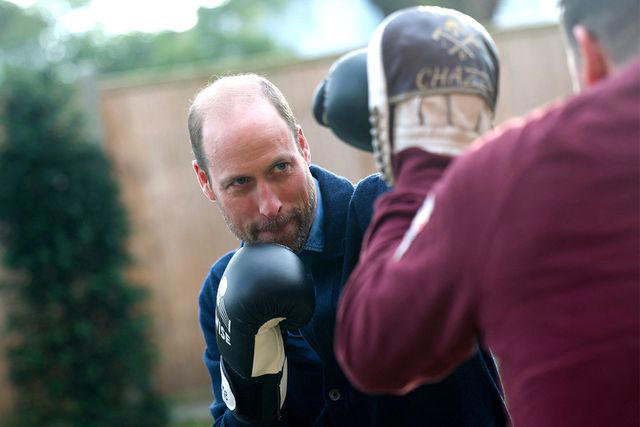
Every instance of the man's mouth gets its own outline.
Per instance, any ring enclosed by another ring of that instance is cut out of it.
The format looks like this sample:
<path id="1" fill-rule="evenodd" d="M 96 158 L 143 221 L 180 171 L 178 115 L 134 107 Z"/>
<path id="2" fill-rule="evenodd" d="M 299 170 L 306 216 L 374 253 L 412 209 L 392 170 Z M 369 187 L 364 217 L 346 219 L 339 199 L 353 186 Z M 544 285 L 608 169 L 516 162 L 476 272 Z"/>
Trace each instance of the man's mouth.
<path id="1" fill-rule="evenodd" d="M 283 234 L 284 234 L 289 225 L 293 223 L 292 218 L 285 218 L 287 219 L 272 222 L 262 227 L 257 228 L 255 235 L 259 236 L 260 240 L 265 241 L 272 241 Z"/>

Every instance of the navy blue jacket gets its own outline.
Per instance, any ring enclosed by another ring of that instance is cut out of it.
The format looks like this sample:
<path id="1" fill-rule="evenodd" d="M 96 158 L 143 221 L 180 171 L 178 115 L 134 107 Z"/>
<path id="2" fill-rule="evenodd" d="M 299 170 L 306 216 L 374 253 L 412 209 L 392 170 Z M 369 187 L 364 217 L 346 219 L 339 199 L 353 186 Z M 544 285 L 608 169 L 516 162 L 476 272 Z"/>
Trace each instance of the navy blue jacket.
<path id="1" fill-rule="evenodd" d="M 360 181 L 356 188 L 348 181 L 316 166 L 311 166 L 312 175 L 317 179 L 322 196 L 324 215 L 324 250 L 320 253 L 303 250 L 299 255 L 314 281 L 316 296 L 316 306 L 312 321 L 299 331 L 289 332 L 285 343 L 288 362 L 288 378 L 287 395 L 283 408 L 283 420 L 273 425 L 284 426 L 456 426 L 505 426 L 505 412 L 493 359 L 483 351 L 461 366 L 442 382 L 423 386 L 404 396 L 370 396 L 359 392 L 351 386 L 336 362 L 333 351 L 333 337 L 337 303 L 343 284 L 358 259 L 360 245 L 373 211 L 373 201 L 388 188 L 377 174 Z M 216 345 L 214 321 L 215 304 L 218 283 L 234 251 L 223 256 L 215 263 L 205 281 L 200 296 L 200 321 L 206 343 L 204 359 L 211 376 L 215 396 L 220 396 L 221 382 L 218 351 Z M 219 398 L 211 404 L 211 411 L 216 426 L 228 426 L 243 425 L 235 419 Z"/>

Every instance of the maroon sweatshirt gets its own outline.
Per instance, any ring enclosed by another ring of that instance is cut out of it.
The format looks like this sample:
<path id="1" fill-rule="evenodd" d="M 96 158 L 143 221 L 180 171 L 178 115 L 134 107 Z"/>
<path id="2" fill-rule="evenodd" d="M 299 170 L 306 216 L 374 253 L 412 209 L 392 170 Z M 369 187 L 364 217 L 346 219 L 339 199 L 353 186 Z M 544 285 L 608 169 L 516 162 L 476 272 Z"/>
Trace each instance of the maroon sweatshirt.
<path id="1" fill-rule="evenodd" d="M 379 199 L 361 252 L 360 261 L 341 295 L 336 328 L 335 348 L 338 360 L 353 383 L 366 392 L 404 393 L 424 382 L 438 380 L 471 355 L 478 341 L 489 347 L 497 358 L 514 426 L 639 426 L 640 254 L 640 62 L 636 62 L 614 76 L 561 104 L 490 134 L 477 149 L 457 159 L 436 185 L 442 158 L 414 148 L 403 151 L 396 158 L 397 187 Z"/>

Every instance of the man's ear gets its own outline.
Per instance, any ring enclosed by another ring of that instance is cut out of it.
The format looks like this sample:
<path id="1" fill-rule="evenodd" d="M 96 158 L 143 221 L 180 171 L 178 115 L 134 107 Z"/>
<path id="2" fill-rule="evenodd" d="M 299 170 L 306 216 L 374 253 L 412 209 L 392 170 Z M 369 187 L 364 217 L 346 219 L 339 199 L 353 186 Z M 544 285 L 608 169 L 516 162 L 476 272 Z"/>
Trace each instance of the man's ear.
<path id="1" fill-rule="evenodd" d="M 592 85 L 605 78 L 610 74 L 610 65 L 606 54 L 599 42 L 583 25 L 578 25 L 573 28 L 573 33 L 580 51 L 579 68 L 580 79 L 582 84 L 587 87 Z"/>
<path id="2" fill-rule="evenodd" d="M 304 135 L 302 128 L 298 125 L 298 134 L 299 146 L 303 156 L 307 164 L 310 164 L 310 148 L 308 143 Z"/>
<path id="3" fill-rule="evenodd" d="M 216 197 L 214 192 L 213 192 L 211 184 L 208 176 L 205 170 L 198 164 L 197 160 L 193 160 L 192 163 L 193 168 L 196 174 L 197 179 L 201 189 L 204 194 L 208 199 L 212 201 L 216 201 Z"/>

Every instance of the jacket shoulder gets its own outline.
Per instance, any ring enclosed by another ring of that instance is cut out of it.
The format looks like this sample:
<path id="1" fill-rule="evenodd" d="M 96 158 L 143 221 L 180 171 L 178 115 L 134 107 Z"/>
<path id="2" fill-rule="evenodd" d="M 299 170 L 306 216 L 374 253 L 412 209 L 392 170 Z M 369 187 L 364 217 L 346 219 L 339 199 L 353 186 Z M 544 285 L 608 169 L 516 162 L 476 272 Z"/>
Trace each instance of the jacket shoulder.
<path id="1" fill-rule="evenodd" d="M 381 173 L 375 173 L 364 178 L 357 183 L 350 202 L 350 207 L 352 214 L 357 216 L 358 222 L 362 224 L 365 229 L 373 214 L 373 210 L 375 201 L 380 195 L 388 191 L 390 188 L 383 179 Z"/>

